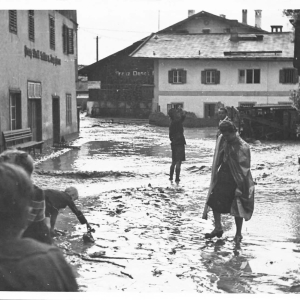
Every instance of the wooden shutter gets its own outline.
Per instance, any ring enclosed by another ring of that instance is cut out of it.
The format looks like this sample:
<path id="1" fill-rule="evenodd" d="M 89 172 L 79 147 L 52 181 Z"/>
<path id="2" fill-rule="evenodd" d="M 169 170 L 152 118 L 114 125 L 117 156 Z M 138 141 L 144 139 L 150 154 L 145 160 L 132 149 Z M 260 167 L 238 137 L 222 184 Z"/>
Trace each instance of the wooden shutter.
<path id="1" fill-rule="evenodd" d="M 182 82 L 183 84 L 187 82 L 187 71 L 185 70 L 181 70 L 182 74 Z"/>
<path id="2" fill-rule="evenodd" d="M 28 28 L 29 40 L 34 41 L 35 37 L 34 19 L 34 12 L 33 10 L 29 10 L 28 13 Z"/>
<path id="3" fill-rule="evenodd" d="M 294 69 L 294 77 L 293 75 L 294 82 L 292 83 L 298 83 L 299 81 L 298 74 L 298 70 L 296 69 Z"/>
<path id="4" fill-rule="evenodd" d="M 216 78 L 215 82 L 216 84 L 220 84 L 220 71 L 216 70 Z"/>
<path id="5" fill-rule="evenodd" d="M 206 71 L 201 71 L 201 82 L 202 84 L 206 84 Z"/>
<path id="6" fill-rule="evenodd" d="M 168 81 L 169 83 L 173 83 L 173 70 L 169 70 L 168 73 Z"/>
<path id="7" fill-rule="evenodd" d="M 208 118 L 209 114 L 209 104 L 204 104 L 204 118 Z"/>
<path id="8" fill-rule="evenodd" d="M 279 70 L 279 83 L 284 83 L 284 70 L 282 69 L 283 70 Z"/>
<path id="9" fill-rule="evenodd" d="M 17 10 L 9 10 L 9 31 L 13 33 L 17 33 Z"/>
<path id="10" fill-rule="evenodd" d="M 73 30 L 72 28 L 68 28 L 68 54 L 74 54 L 74 39 Z"/>
<path id="11" fill-rule="evenodd" d="M 62 28 L 63 36 L 63 53 L 67 54 L 68 52 L 68 29 L 66 25 L 63 25 L 63 30 Z"/>

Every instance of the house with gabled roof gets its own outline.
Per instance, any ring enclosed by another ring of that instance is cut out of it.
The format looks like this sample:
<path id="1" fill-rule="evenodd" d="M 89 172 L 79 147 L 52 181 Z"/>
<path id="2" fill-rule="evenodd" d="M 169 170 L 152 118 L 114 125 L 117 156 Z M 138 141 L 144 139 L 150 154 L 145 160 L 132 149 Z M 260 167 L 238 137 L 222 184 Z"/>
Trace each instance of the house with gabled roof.
<path id="1" fill-rule="evenodd" d="M 137 49 L 131 53 L 131 57 L 141 59 L 150 59 L 154 61 L 154 91 L 153 108 L 166 114 L 170 108 L 180 105 L 187 111 L 194 112 L 197 117 L 207 119 L 207 124 L 211 124 L 210 119 L 215 119 L 217 108 L 220 102 L 226 106 L 240 106 L 260 104 L 271 104 L 290 103 L 290 91 L 297 87 L 298 79 L 297 70 L 293 68 L 294 45 L 293 32 L 282 32 L 281 29 L 271 32 L 264 31 L 257 27 L 247 27 L 240 23 L 225 33 L 220 31 L 220 18 L 212 15 L 208 24 L 207 21 L 210 14 L 200 12 L 194 22 L 193 16 L 153 35 Z M 204 29 L 205 25 L 211 25 L 211 30 L 208 34 Z M 234 22 L 224 20 L 224 26 L 228 26 Z M 198 28 L 201 33 L 194 30 L 197 24 L 204 24 Z M 217 27 L 219 32 L 215 33 Z"/>
<path id="2" fill-rule="evenodd" d="M 188 59 L 191 64 L 191 58 L 200 51 L 201 47 L 211 48 L 210 42 L 219 44 L 223 41 L 217 43 L 216 36 L 224 36 L 229 34 L 239 34 L 239 39 L 241 39 L 243 34 L 254 34 L 248 38 L 256 39 L 260 35 L 268 32 L 260 28 L 261 15 L 261 11 L 256 11 L 256 26 L 247 25 L 247 10 L 242 10 L 242 16 L 243 22 L 227 19 L 224 15 L 219 16 L 203 11 L 196 14 L 189 11 L 188 18 L 179 22 L 143 39 L 134 43 L 128 47 L 113 54 L 80 70 L 78 75 L 86 75 L 89 81 L 101 81 L 101 89 L 89 89 L 88 111 L 93 112 L 100 116 L 115 116 L 148 117 L 151 111 L 155 111 L 159 108 L 158 89 L 159 78 L 156 75 L 155 80 L 158 82 L 154 82 L 153 72 L 155 63 L 157 65 L 158 60 L 165 59 L 169 60 L 173 54 L 176 61 L 181 60 L 180 64 L 184 66 Z M 179 40 L 179 37 L 192 40 L 197 38 L 197 34 L 205 36 L 213 35 L 213 39 L 194 42 L 209 43 L 200 47 L 200 45 L 188 43 L 189 46 L 185 45 L 186 40 Z M 154 41 L 156 41 L 160 49 L 149 54 L 144 51 Z M 182 53 L 179 56 L 179 50 L 184 52 L 191 45 L 194 52 L 190 51 L 190 58 Z M 166 52 L 162 57 L 158 57 L 157 53 L 165 48 Z M 165 107 L 161 106 L 162 111 L 166 111 Z M 192 87 L 185 85 L 186 89 Z M 176 100 L 172 99 L 171 104 Z M 202 114 L 197 112 L 197 116 Z M 195 59 L 199 59 L 198 55 Z M 176 49 L 177 46 L 181 48 Z"/>

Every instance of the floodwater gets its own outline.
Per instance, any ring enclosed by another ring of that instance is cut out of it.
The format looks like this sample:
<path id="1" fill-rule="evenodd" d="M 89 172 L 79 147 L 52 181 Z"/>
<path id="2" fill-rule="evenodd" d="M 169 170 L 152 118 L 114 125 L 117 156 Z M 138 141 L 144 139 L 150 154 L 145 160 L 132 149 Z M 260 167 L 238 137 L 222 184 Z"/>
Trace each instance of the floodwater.
<path id="1" fill-rule="evenodd" d="M 80 197 L 77 204 L 95 230 L 94 237 L 96 243 L 83 243 L 83 236 L 87 228 L 80 224 L 68 208 L 61 212 L 55 227 L 65 233 L 55 239 L 55 244 L 62 249 L 77 275 L 80 291 L 125 292 L 191 292 L 222 293 L 300 293 L 300 195 L 298 155 L 300 156 L 299 142 L 265 142 L 255 145 L 251 144 L 252 172 L 256 184 L 255 209 L 252 219 L 244 223 L 242 243 L 237 247 L 233 241 L 235 230 L 234 219 L 228 215 L 223 215 L 223 225 L 225 233 L 221 239 L 204 240 L 204 233 L 213 230 L 213 218 L 210 212 L 208 220 L 201 219 L 210 178 L 210 170 L 215 142 L 216 128 L 185 129 L 187 159 L 182 166 L 180 184 L 171 183 L 168 179 L 171 154 L 167 128 L 156 127 L 142 122 L 119 121 L 114 123 L 106 123 L 101 120 L 82 116 L 80 137 L 73 143 L 81 149 L 64 149 L 56 152 L 47 159 L 36 164 L 35 183 L 41 187 L 56 188 L 62 190 L 71 185 L 78 188 Z"/>

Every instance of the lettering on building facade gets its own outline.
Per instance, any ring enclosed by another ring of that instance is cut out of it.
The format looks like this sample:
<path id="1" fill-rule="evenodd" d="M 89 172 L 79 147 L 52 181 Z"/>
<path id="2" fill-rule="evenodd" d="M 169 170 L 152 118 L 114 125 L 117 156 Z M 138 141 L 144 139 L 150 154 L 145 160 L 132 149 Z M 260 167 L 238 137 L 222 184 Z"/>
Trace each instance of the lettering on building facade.
<path id="1" fill-rule="evenodd" d="M 27 56 L 28 56 L 32 59 L 33 58 L 38 59 L 51 63 L 56 66 L 59 65 L 61 65 L 61 59 L 57 58 L 57 56 L 55 56 L 49 55 L 42 51 L 34 49 L 32 49 L 28 48 L 25 44 L 24 49 L 25 58 Z"/>

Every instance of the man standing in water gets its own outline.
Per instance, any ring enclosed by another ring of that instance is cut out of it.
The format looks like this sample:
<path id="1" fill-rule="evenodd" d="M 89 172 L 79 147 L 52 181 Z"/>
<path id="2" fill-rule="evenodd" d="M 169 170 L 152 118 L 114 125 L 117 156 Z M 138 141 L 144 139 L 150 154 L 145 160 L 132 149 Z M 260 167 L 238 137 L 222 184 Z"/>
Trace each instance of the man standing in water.
<path id="1" fill-rule="evenodd" d="M 184 135 L 183 122 L 185 118 L 185 113 L 181 108 L 177 110 L 178 109 L 171 108 L 168 113 L 169 117 L 170 117 L 171 121 L 169 128 L 169 137 L 171 142 L 172 158 L 172 163 L 170 167 L 170 175 L 169 180 L 173 180 L 174 170 L 176 171 L 176 175 L 175 182 L 180 182 L 180 177 L 181 165 L 182 161 L 185 161 L 185 145 L 186 143 Z"/>

